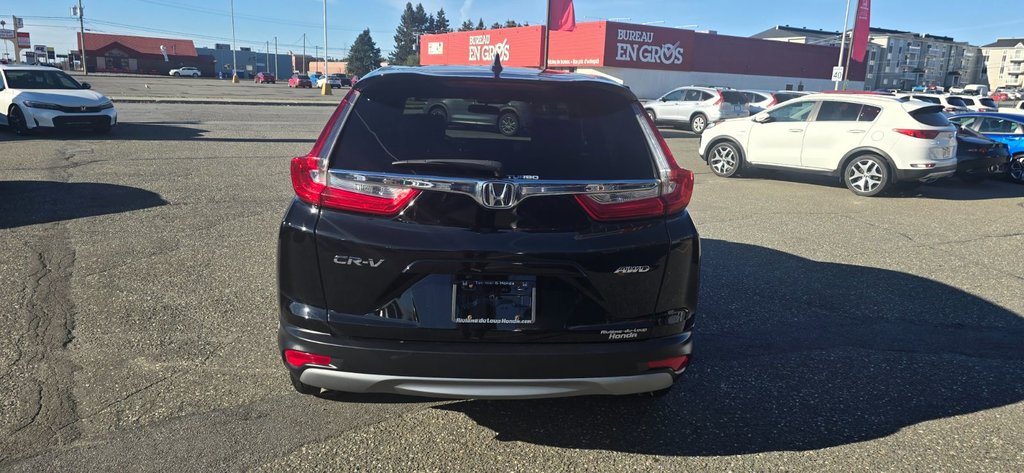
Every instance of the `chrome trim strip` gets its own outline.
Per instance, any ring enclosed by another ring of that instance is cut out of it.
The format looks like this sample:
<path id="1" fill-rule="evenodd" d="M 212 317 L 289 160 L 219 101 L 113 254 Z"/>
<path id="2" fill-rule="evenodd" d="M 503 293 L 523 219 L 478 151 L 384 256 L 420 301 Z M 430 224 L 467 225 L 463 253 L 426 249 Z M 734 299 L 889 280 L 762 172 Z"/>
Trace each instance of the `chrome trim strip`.
<path id="1" fill-rule="evenodd" d="M 536 196 L 591 194 L 599 194 L 658 190 L 660 183 L 658 179 L 606 181 L 536 180 L 516 179 L 479 179 L 367 172 L 331 169 L 329 173 L 327 185 L 333 186 L 346 181 L 356 183 L 385 185 L 468 195 L 485 208 L 498 209 L 512 208 L 524 199 Z M 503 200 L 500 205 L 492 205 L 494 200 L 485 198 L 485 194 L 496 183 L 513 185 L 513 199 Z"/>
<path id="2" fill-rule="evenodd" d="M 346 104 L 345 108 L 340 113 L 335 125 L 331 130 L 327 138 L 327 142 L 323 148 L 327 152 L 318 157 L 322 158 L 323 166 L 330 167 L 329 159 L 334 155 L 334 149 L 338 141 L 341 131 L 353 109 L 361 94 L 358 90 L 352 89 L 349 93 L 349 100 Z"/>
<path id="3" fill-rule="evenodd" d="M 586 395 L 621 395 L 651 392 L 670 387 L 673 382 L 673 376 L 667 372 L 648 373 L 630 376 L 578 378 L 528 379 L 490 379 L 417 377 L 346 372 L 319 368 L 306 368 L 300 376 L 300 381 L 305 384 L 330 390 L 359 393 L 383 393 L 461 399 L 477 398 L 492 399 L 529 399 L 562 397 Z"/>

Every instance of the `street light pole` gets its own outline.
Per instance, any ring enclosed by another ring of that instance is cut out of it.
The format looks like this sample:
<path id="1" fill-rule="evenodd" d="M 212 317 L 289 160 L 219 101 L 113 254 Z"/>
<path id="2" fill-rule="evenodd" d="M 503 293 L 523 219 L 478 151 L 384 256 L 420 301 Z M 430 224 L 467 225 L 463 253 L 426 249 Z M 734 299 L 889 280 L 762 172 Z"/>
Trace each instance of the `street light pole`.
<path id="1" fill-rule="evenodd" d="M 327 21 L 327 0 L 323 0 L 323 16 L 324 38 L 325 49 L 324 60 L 324 71 L 325 77 L 329 76 L 328 50 Z M 331 86 L 325 78 L 321 90 L 321 95 L 332 95 Z"/>
<path id="2" fill-rule="evenodd" d="M 84 75 L 88 75 L 87 65 L 86 58 L 84 32 L 84 12 L 81 0 L 78 1 L 79 6 L 78 11 L 80 23 L 81 47 L 81 54 L 82 64 Z"/>
<path id="3" fill-rule="evenodd" d="M 850 0 L 847 0 L 846 4 L 846 8 L 843 27 L 841 31 L 841 46 L 839 56 L 837 63 L 837 67 L 842 67 L 846 45 L 846 34 L 848 26 L 849 15 L 850 11 Z M 839 90 L 840 81 L 836 81 L 834 90 Z"/>
<path id="4" fill-rule="evenodd" d="M 275 78 L 280 76 L 279 75 L 279 69 L 278 65 L 279 61 L 278 56 L 278 43 L 276 35 L 274 38 L 275 40 L 275 53 L 274 70 Z"/>
<path id="5" fill-rule="evenodd" d="M 232 83 L 239 84 L 239 80 L 237 74 L 237 57 L 236 52 L 237 46 L 235 36 L 235 28 L 234 15 L 233 0 L 230 0 L 231 17 L 232 39 Z"/>

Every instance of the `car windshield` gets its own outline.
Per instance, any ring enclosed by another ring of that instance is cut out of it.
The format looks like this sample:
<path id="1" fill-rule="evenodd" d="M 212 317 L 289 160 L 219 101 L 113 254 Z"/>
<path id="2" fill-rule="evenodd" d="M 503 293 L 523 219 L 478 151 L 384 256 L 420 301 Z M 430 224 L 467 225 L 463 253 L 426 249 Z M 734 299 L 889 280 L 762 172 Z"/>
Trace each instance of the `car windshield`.
<path id="1" fill-rule="evenodd" d="M 73 89 L 81 89 L 82 85 L 63 72 L 56 70 L 44 70 L 8 69 L 4 71 L 7 78 L 8 87 L 15 89 L 56 89 L 60 90 Z"/>
<path id="2" fill-rule="evenodd" d="M 640 125 L 639 110 L 626 95 L 607 91 L 604 87 L 576 83 L 556 84 L 508 83 L 497 87 L 495 81 L 469 79 L 447 80 L 417 77 L 395 79 L 373 85 L 363 91 L 346 123 L 331 161 L 331 168 L 375 172 L 444 175 L 459 171 L 457 166 L 414 167 L 394 164 L 399 161 L 432 159 L 449 163 L 461 160 L 485 160 L 499 163 L 503 176 L 527 176 L 531 179 L 605 180 L 648 179 L 655 177 L 651 153 Z"/>

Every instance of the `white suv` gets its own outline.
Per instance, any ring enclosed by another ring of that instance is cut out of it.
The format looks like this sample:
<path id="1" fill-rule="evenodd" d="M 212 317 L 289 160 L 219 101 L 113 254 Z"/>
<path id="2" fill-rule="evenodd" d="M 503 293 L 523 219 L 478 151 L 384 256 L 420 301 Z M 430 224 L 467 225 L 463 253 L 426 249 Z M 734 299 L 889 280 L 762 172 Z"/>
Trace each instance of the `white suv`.
<path id="1" fill-rule="evenodd" d="M 944 94 L 936 94 L 915 93 L 911 94 L 898 94 L 897 97 L 909 97 L 909 98 L 939 105 L 943 105 L 945 115 L 950 116 L 959 113 L 965 113 L 971 111 L 965 102 L 958 97 Z"/>
<path id="2" fill-rule="evenodd" d="M 759 113 L 750 119 L 729 120 L 708 128 L 700 140 L 699 153 L 717 176 L 730 177 L 749 168 L 775 168 L 814 172 L 840 177 L 847 187 L 857 195 L 875 196 L 894 184 L 903 183 L 906 187 L 955 174 L 957 164 L 955 130 L 943 113 L 943 106 L 905 98 L 866 94 L 812 94 L 781 104 Z"/>
<path id="3" fill-rule="evenodd" d="M 975 112 L 998 112 L 998 104 L 988 96 L 972 96 L 962 95 L 956 97 L 963 101 L 968 109 Z"/>
<path id="4" fill-rule="evenodd" d="M 704 132 L 708 125 L 724 119 L 749 116 L 748 98 L 739 91 L 718 88 L 689 86 L 675 89 L 655 100 L 643 102 L 643 106 L 652 120 L 659 124 L 686 125 L 695 133 L 699 135 Z"/>
<path id="5" fill-rule="evenodd" d="M 197 68 L 193 67 L 182 67 L 178 69 L 173 69 L 169 71 L 169 75 L 179 77 L 188 77 L 197 78 L 201 76 L 201 72 Z"/>

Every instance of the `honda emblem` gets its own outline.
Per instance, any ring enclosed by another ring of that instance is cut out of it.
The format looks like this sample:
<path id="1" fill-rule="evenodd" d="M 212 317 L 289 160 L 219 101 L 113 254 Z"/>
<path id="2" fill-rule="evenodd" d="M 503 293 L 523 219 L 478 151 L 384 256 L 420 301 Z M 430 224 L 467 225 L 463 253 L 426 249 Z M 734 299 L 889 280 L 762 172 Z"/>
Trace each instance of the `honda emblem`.
<path id="1" fill-rule="evenodd" d="M 479 188 L 478 195 L 480 201 L 485 207 L 493 209 L 508 209 L 513 207 L 517 202 L 517 188 L 516 184 L 510 182 L 493 181 L 482 183 Z"/>

